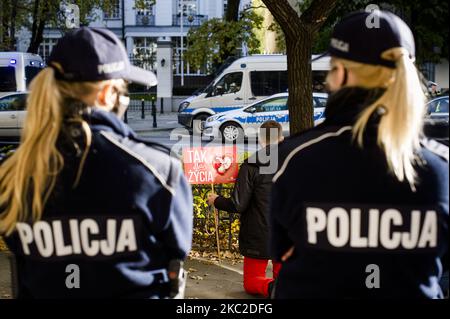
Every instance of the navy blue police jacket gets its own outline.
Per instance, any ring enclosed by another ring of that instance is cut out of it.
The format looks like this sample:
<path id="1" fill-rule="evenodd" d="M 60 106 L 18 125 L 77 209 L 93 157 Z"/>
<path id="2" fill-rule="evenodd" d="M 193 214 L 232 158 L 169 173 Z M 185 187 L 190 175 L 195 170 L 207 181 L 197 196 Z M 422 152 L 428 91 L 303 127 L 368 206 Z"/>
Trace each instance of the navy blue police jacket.
<path id="1" fill-rule="evenodd" d="M 60 172 L 54 189 L 45 207 L 42 220 L 32 223 L 20 222 L 11 236 L 5 240 L 16 256 L 18 277 L 19 297 L 28 298 L 164 298 L 169 296 L 170 286 L 167 269 L 171 259 L 184 259 L 191 247 L 192 233 L 192 197 L 191 190 L 183 174 L 180 162 L 177 158 L 170 156 L 169 151 L 162 146 L 139 139 L 133 131 L 113 113 L 93 109 L 84 116 L 92 132 L 92 141 L 85 160 L 82 151 L 86 140 L 78 123 L 66 123 L 59 139 L 58 147 L 64 158 L 64 169 Z M 82 171 L 79 164 L 84 160 Z M 77 172 L 81 173 L 77 182 Z"/>
<path id="2" fill-rule="evenodd" d="M 340 91 L 330 97 L 326 110 L 326 120 L 319 126 L 286 140 L 280 147 L 280 167 L 274 178 L 271 202 L 271 252 L 277 261 L 293 246 L 295 253 L 283 264 L 275 290 L 275 298 L 439 298 L 443 295 L 438 283 L 444 269 L 448 269 L 446 258 L 448 243 L 449 185 L 448 147 L 425 139 L 419 152 L 420 164 L 416 165 L 417 181 L 415 192 L 407 182 L 400 182 L 389 172 L 385 156 L 376 143 L 377 128 L 382 111 L 371 119 L 365 133 L 363 150 L 352 140 L 352 126 L 362 109 L 377 98 L 382 93 L 355 88 Z"/>

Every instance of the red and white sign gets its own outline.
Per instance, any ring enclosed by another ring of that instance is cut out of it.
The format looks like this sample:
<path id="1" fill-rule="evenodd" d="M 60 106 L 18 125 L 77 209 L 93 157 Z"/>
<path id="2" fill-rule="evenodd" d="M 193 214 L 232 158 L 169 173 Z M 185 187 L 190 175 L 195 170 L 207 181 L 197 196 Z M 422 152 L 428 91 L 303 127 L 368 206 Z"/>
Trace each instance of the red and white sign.
<path id="1" fill-rule="evenodd" d="M 235 146 L 221 146 L 217 147 L 201 147 L 187 148 L 183 149 L 183 158 L 185 175 L 190 184 L 218 184 L 235 183 L 238 173 L 239 168 L 237 160 L 237 151 Z"/>

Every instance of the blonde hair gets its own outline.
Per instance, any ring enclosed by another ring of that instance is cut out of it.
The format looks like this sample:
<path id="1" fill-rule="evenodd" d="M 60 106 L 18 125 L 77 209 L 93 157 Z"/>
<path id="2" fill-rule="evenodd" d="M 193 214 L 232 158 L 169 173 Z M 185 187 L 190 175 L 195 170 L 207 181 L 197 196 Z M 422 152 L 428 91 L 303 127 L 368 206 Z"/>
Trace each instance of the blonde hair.
<path id="1" fill-rule="evenodd" d="M 385 88 L 386 90 L 380 98 L 362 111 L 353 127 L 353 135 L 359 146 L 363 147 L 363 138 L 366 127 L 370 118 L 381 107 L 385 110 L 379 124 L 377 138 L 377 143 L 384 151 L 389 169 L 400 182 L 407 181 L 414 192 L 417 181 L 417 176 L 414 166 L 418 162 L 417 151 L 420 147 L 420 137 L 422 132 L 426 98 L 422 88 L 418 72 L 407 50 L 403 48 L 394 48 L 384 52 L 383 58 L 395 62 L 395 69 L 379 66 L 363 64 L 341 59 L 337 59 L 348 69 L 352 71 L 356 78 L 357 86 L 367 88 Z"/>
<path id="2" fill-rule="evenodd" d="M 64 109 L 64 100 L 70 98 L 78 100 L 82 97 L 101 89 L 102 82 L 80 82 L 70 83 L 56 80 L 53 68 L 46 68 L 40 72 L 32 82 L 30 87 L 31 91 L 27 101 L 27 113 L 19 147 L 0 167 L 0 207 L 3 211 L 0 215 L 0 233 L 10 234 L 18 221 L 36 221 L 41 219 L 45 204 L 51 194 L 56 182 L 56 178 L 64 165 L 64 160 L 56 145 L 59 134 L 63 125 L 64 114 L 71 110 Z M 87 145 L 82 158 L 80 167 L 75 183 L 79 180 L 82 166 L 90 144 L 91 133 L 88 124 L 82 120 L 81 116 L 75 114 L 70 121 L 79 121 L 84 131 Z"/>

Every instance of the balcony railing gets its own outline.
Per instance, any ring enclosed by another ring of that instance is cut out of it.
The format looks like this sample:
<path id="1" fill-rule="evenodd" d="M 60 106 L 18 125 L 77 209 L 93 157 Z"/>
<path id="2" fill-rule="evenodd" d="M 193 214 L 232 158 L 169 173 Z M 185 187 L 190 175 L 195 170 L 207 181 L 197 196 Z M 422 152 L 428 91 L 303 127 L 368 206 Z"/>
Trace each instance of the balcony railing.
<path id="1" fill-rule="evenodd" d="M 184 15 L 183 18 L 183 26 L 190 27 L 195 27 L 199 26 L 208 20 L 208 16 L 204 15 Z M 176 26 L 180 26 L 181 24 L 181 18 L 179 14 L 177 15 L 173 15 L 173 25 Z"/>
<path id="2" fill-rule="evenodd" d="M 148 15 L 136 14 L 136 25 L 139 26 L 155 26 L 155 16 L 153 15 Z"/>

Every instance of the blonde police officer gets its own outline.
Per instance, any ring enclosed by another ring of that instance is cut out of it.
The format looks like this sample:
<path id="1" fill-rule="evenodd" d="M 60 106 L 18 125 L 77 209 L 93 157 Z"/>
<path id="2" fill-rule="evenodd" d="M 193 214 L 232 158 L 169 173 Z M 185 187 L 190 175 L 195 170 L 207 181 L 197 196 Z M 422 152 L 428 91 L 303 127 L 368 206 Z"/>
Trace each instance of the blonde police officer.
<path id="1" fill-rule="evenodd" d="M 154 74 L 131 65 L 124 47 L 120 40 L 109 30 L 84 27 L 68 33 L 58 41 L 49 59 L 49 66 L 38 74 L 31 84 L 31 92 L 28 100 L 27 117 L 20 147 L 0 167 L 0 233 L 6 235 L 7 243 L 17 257 L 19 297 L 43 298 L 102 297 L 167 298 L 172 290 L 168 270 L 172 260 L 184 260 L 191 246 L 192 228 L 192 198 L 191 191 L 182 173 L 180 162 L 169 155 L 169 151 L 162 146 L 140 139 L 119 117 L 126 109 L 126 80 L 152 86 L 157 84 Z"/>
<path id="2" fill-rule="evenodd" d="M 278 260 L 284 261 L 275 290 L 275 298 L 440 298 L 442 294 L 438 282 L 443 270 L 443 259 L 447 252 L 448 239 L 449 185 L 448 148 L 436 142 L 423 139 L 421 134 L 425 111 L 425 97 L 414 62 L 415 50 L 412 32 L 400 18 L 391 13 L 376 11 L 372 13 L 358 12 L 345 17 L 334 29 L 329 52 L 332 58 L 327 81 L 332 94 L 327 103 L 324 123 L 306 132 L 288 139 L 281 147 L 281 166 L 274 178 L 271 212 L 272 252 Z M 379 22 L 376 27 L 366 22 L 374 19 Z"/>

